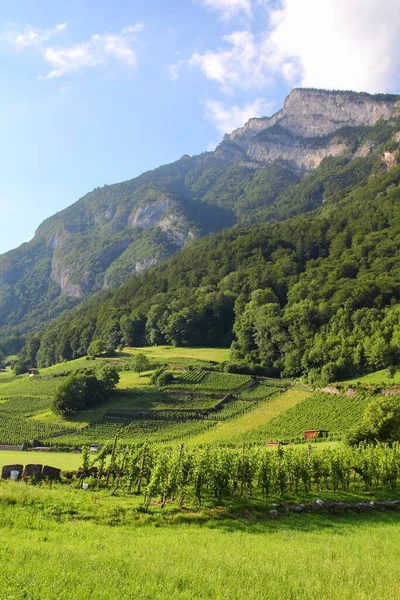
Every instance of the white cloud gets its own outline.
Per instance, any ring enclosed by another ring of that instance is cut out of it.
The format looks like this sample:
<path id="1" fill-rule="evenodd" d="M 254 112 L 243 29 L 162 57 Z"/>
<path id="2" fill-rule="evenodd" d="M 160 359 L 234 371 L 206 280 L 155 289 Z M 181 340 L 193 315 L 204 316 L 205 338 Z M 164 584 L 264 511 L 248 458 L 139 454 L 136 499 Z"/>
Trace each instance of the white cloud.
<path id="1" fill-rule="evenodd" d="M 267 12 L 269 23 L 264 32 L 255 34 L 249 27 L 224 37 L 222 47 L 215 50 L 193 54 L 187 63 L 202 70 L 208 79 L 219 83 L 223 91 L 232 93 L 237 89 L 261 90 L 281 78 L 290 86 L 319 87 L 333 89 L 352 89 L 373 92 L 396 91 L 399 87 L 400 61 L 400 0 L 386 0 L 384 4 L 377 0 L 280 0 L 276 8 Z"/>
<path id="2" fill-rule="evenodd" d="M 270 114 L 272 107 L 269 103 L 264 100 L 259 98 L 251 102 L 247 102 L 242 106 L 235 105 L 231 106 L 227 106 L 220 102 L 213 100 L 206 101 L 206 117 L 213 122 L 217 130 L 222 134 L 229 133 L 238 128 L 243 126 L 250 118 L 264 116 Z"/>
<path id="3" fill-rule="evenodd" d="M 280 9 L 273 12 L 271 16 L 272 29 L 263 50 L 270 53 L 272 63 L 276 70 L 280 70 L 289 84 L 299 83 L 303 86 L 363 90 L 371 92 L 382 92 L 393 88 L 396 83 L 393 79 L 400 66 L 400 2 L 396 0 L 387 0 L 383 3 L 378 0 L 302 0 L 283 0 Z"/>
<path id="4" fill-rule="evenodd" d="M 248 18 L 251 14 L 251 0 L 200 0 L 200 3 L 206 7 L 220 12 L 224 19 L 229 19 L 243 12 Z"/>
<path id="5" fill-rule="evenodd" d="M 142 25 L 136 25 L 125 29 L 121 34 L 105 35 L 96 34 L 91 36 L 90 40 L 84 43 L 78 44 L 65 48 L 57 48 L 49 47 L 44 50 L 44 57 L 48 63 L 52 66 L 52 70 L 45 76 L 48 78 L 61 77 L 67 73 L 79 71 L 83 69 L 96 67 L 107 63 L 110 58 L 117 60 L 131 68 L 136 67 L 137 63 L 136 53 L 131 46 L 132 41 L 136 33 L 142 30 Z"/>
<path id="6" fill-rule="evenodd" d="M 261 89 L 271 81 L 271 74 L 268 65 L 268 55 L 260 51 L 262 46 L 250 30 L 236 31 L 223 38 L 229 47 L 220 49 L 214 52 L 207 52 L 203 54 L 195 53 L 189 60 L 189 65 L 200 68 L 209 80 L 213 80 L 221 84 L 223 91 L 231 93 L 236 87 L 245 89 L 252 88 Z"/>
<path id="7" fill-rule="evenodd" d="M 51 28 L 47 29 L 43 29 L 35 28 L 29 24 L 25 26 L 22 32 L 14 27 L 10 25 L 6 27 L 1 36 L 1 38 L 5 40 L 19 49 L 25 48 L 31 46 L 39 46 L 56 36 L 67 28 L 68 24 L 66 22 L 58 24 Z"/>
<path id="8" fill-rule="evenodd" d="M 7 27 L 5 35 L 0 36 L 15 48 L 20 49 L 31 47 L 37 52 L 42 55 L 45 61 L 51 65 L 51 71 L 42 78 L 56 78 L 72 72 L 76 72 L 84 69 L 97 67 L 105 64 L 112 60 L 116 60 L 131 68 L 137 67 L 137 57 L 132 45 L 138 34 L 143 28 L 143 24 L 139 23 L 127 27 L 117 34 L 94 34 L 85 42 L 65 47 L 51 46 L 46 42 L 67 28 L 67 23 L 62 23 L 50 29 L 40 29 L 34 28 L 30 25 L 25 26 L 24 30 L 18 32 L 12 27 Z"/>
<path id="9" fill-rule="evenodd" d="M 175 82 L 179 79 L 179 72 L 186 62 L 185 60 L 180 60 L 179 62 L 168 66 L 168 68 L 167 68 L 170 79 Z"/>

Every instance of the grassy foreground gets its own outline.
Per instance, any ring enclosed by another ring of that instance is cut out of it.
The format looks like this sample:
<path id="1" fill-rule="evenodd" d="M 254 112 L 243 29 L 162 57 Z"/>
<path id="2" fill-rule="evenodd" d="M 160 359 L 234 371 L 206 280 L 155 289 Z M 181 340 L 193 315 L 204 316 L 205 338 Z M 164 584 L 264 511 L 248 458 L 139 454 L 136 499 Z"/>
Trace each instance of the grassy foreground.
<path id="1" fill-rule="evenodd" d="M 155 514 L 152 518 L 128 508 L 126 499 L 107 498 L 77 490 L 35 488 L 10 482 L 0 484 L 0 519 L 2 543 L 0 547 L 0 600 L 107 600 L 222 599 L 336 600 L 397 599 L 400 573 L 400 515 L 396 513 L 380 513 L 348 516 L 304 515 L 272 519 L 256 518 L 223 519 L 215 513 L 209 518 L 180 515 L 173 519 Z"/>

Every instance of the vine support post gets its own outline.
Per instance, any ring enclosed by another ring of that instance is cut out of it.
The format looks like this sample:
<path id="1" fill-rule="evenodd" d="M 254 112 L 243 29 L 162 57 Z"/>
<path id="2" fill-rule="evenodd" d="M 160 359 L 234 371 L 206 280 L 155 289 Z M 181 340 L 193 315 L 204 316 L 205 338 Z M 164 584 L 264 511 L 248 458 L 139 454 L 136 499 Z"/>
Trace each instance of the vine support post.
<path id="1" fill-rule="evenodd" d="M 110 462 L 107 475 L 106 484 L 108 488 L 111 472 L 111 468 L 113 464 L 114 460 L 117 442 L 117 436 L 115 436 L 113 444 L 111 453 Z"/>
<path id="2" fill-rule="evenodd" d="M 143 452 L 140 470 L 138 482 L 137 493 L 140 494 L 141 492 L 141 488 L 143 477 L 145 462 L 146 457 L 147 453 L 147 442 L 145 442 L 143 450 Z"/>

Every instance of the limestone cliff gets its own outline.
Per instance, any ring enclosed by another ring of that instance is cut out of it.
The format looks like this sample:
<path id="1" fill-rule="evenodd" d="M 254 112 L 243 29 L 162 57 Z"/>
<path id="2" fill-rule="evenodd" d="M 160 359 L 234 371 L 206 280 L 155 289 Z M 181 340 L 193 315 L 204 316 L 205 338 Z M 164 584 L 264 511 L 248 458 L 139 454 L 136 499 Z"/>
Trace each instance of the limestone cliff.
<path id="1" fill-rule="evenodd" d="M 295 89 L 286 98 L 283 108 L 271 117 L 251 119 L 242 127 L 225 136 L 219 151 L 224 153 L 225 147 L 233 143 L 251 160 L 258 162 L 284 161 L 294 168 L 306 171 L 316 168 L 325 157 L 351 155 L 358 152 L 347 143 L 343 132 L 349 128 L 374 126 L 381 120 L 388 121 L 400 115 L 400 102 L 398 96 L 374 96 L 362 93 L 344 92 L 331 92 L 320 90 Z"/>

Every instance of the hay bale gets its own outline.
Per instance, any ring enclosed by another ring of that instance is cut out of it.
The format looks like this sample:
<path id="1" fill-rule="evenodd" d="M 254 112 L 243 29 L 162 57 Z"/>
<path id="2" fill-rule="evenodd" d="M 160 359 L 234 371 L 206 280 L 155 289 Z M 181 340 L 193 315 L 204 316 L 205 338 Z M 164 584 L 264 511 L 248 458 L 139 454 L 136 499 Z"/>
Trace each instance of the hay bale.
<path id="1" fill-rule="evenodd" d="M 42 472 L 42 477 L 50 479 L 56 479 L 60 478 L 61 473 L 61 469 L 55 468 L 51 466 L 45 465 Z"/>
<path id="2" fill-rule="evenodd" d="M 40 464 L 29 464 L 25 466 L 22 477 L 25 479 L 30 478 L 36 479 L 40 479 L 42 474 L 42 470 L 43 466 Z"/>
<path id="3" fill-rule="evenodd" d="M 18 471 L 19 473 L 18 480 L 21 476 L 23 471 L 23 465 L 5 465 L 2 469 L 2 478 L 5 479 L 9 479 L 12 470 Z"/>

